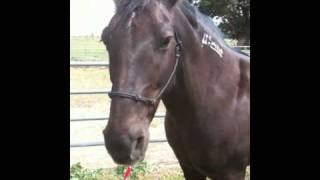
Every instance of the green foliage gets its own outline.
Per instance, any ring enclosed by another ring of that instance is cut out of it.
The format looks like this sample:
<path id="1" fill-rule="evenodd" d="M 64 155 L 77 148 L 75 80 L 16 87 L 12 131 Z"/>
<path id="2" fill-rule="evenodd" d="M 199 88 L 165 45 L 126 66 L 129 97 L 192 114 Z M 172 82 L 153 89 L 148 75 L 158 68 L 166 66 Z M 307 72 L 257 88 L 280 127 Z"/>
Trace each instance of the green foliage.
<path id="1" fill-rule="evenodd" d="M 98 180 L 99 176 L 101 176 L 102 172 L 102 169 L 92 170 L 88 170 L 83 168 L 80 163 L 78 163 L 74 165 L 70 168 L 70 180 Z"/>
<path id="2" fill-rule="evenodd" d="M 138 177 L 143 177 L 147 172 L 148 167 L 146 162 L 142 161 L 138 162 L 132 166 L 133 170 L 130 176 L 130 180 L 135 180 L 140 178 Z M 122 178 L 127 168 L 127 166 L 123 166 L 122 165 L 118 166 L 115 170 L 117 175 L 121 177 Z"/>
<path id="3" fill-rule="evenodd" d="M 159 167 L 149 166 L 146 162 L 140 161 L 133 166 L 133 171 L 129 179 L 132 180 L 152 180 L 156 179 L 163 180 L 183 180 L 184 178 L 181 168 L 167 168 L 159 170 Z M 84 168 L 78 163 L 73 165 L 70 169 L 70 180 L 122 180 L 125 170 L 126 172 L 127 166 L 121 165 L 115 168 L 109 169 L 105 169 L 89 170 Z M 250 180 L 250 165 L 247 169 L 245 180 Z"/>
<path id="4" fill-rule="evenodd" d="M 113 169 L 105 170 L 104 173 L 102 169 L 93 170 L 89 170 L 82 167 L 80 163 L 78 163 L 71 166 L 70 171 L 70 180 L 92 180 L 113 179 L 117 179 L 122 180 L 125 172 L 127 168 L 127 166 L 120 165 Z M 148 166 L 146 162 L 142 161 L 141 161 L 132 166 L 133 170 L 130 176 L 130 180 L 136 180 L 140 179 L 145 176 L 148 171 Z"/>
<path id="5" fill-rule="evenodd" d="M 97 61 L 101 60 L 106 61 L 108 60 L 108 54 L 104 45 L 100 40 L 100 37 L 96 36 L 76 36 L 74 37 L 70 37 L 70 60 L 75 61 L 79 61 L 83 60 L 88 61 Z"/>
<path id="6" fill-rule="evenodd" d="M 217 17 L 221 18 L 221 22 L 219 26 L 223 33 L 224 33 L 231 38 L 238 40 L 238 45 L 250 45 L 250 0 L 205 0 L 195 1 L 189 0 L 189 2 L 192 1 L 195 5 L 199 7 L 199 10 L 205 14 L 209 15 L 211 17 Z"/>

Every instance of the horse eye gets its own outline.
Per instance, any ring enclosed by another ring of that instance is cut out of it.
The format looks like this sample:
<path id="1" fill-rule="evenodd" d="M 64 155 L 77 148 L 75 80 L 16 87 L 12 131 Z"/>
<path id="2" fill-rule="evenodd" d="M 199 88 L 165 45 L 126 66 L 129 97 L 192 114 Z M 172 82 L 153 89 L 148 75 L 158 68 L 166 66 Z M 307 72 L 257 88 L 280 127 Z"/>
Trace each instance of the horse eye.
<path id="1" fill-rule="evenodd" d="M 161 49 L 166 49 L 168 46 L 171 40 L 172 36 L 168 36 L 170 37 L 167 37 L 161 41 L 160 48 Z"/>

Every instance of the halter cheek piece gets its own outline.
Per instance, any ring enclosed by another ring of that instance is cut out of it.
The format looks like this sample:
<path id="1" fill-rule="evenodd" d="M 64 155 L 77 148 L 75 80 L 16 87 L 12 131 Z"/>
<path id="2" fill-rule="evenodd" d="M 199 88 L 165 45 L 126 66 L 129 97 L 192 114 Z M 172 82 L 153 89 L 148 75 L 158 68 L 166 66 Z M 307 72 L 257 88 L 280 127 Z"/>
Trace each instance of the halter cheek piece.
<path id="1" fill-rule="evenodd" d="M 134 94 L 118 91 L 112 91 L 108 93 L 109 97 L 111 98 L 116 97 L 127 98 L 135 101 L 139 101 L 144 103 L 154 105 L 161 97 L 164 92 L 167 88 L 171 82 L 175 73 L 180 60 L 181 55 L 182 43 L 179 39 L 176 33 L 174 35 L 176 43 L 175 52 L 175 64 L 173 70 L 170 75 L 166 83 L 157 96 L 151 97 L 147 97 L 140 95 Z"/>

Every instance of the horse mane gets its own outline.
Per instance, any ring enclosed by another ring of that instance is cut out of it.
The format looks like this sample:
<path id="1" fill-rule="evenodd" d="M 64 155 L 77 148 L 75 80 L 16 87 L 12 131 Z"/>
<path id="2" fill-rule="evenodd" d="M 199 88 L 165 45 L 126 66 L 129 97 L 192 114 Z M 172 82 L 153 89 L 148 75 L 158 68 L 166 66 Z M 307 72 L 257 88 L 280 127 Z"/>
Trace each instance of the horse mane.
<path id="1" fill-rule="evenodd" d="M 214 23 L 212 19 L 208 16 L 200 12 L 198 8 L 188 2 L 184 0 L 180 5 L 180 7 L 182 11 L 189 19 L 190 21 L 190 17 L 191 15 L 191 19 L 195 20 L 198 25 L 200 25 L 206 30 L 210 30 L 208 33 L 225 45 L 229 47 L 227 43 L 226 43 L 224 39 L 225 35 L 222 32 Z M 191 22 L 189 23 L 194 24 L 195 22 Z"/>
<path id="2" fill-rule="evenodd" d="M 191 4 L 187 1 L 183 0 L 183 2 L 179 4 L 180 8 L 189 21 L 192 26 L 196 29 L 197 29 L 199 25 L 208 33 L 222 44 L 227 47 L 233 50 L 233 51 L 249 57 L 249 54 L 248 54 L 244 52 L 239 48 L 231 47 L 226 43 L 225 38 L 226 37 L 224 33 L 220 30 L 220 28 L 215 25 L 212 19 L 208 16 L 200 12 L 198 8 Z"/>

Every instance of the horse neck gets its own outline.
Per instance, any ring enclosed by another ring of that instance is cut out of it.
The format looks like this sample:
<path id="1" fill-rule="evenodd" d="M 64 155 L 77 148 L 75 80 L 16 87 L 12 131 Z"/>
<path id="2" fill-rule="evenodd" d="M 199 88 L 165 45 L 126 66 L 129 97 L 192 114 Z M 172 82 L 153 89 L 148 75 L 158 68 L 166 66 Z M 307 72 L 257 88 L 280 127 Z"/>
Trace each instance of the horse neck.
<path id="1" fill-rule="evenodd" d="M 220 59 L 217 55 L 209 56 L 208 55 L 209 48 L 203 48 L 201 42 L 201 38 L 199 38 L 199 34 L 203 34 L 202 30 L 195 30 L 185 16 L 184 18 L 183 13 L 178 11 L 176 28 L 175 28 L 183 44 L 182 56 L 176 75 L 174 84 L 163 99 L 164 104 L 166 105 L 167 111 L 181 113 L 185 112 L 187 110 L 196 113 L 197 109 L 202 108 L 208 108 L 208 102 L 217 100 L 217 98 L 229 98 L 227 93 L 235 94 L 239 71 L 237 67 L 239 63 L 227 58 Z M 228 51 L 226 46 L 221 45 L 227 55 Z M 225 99 L 227 103 L 232 100 Z M 227 68 L 229 72 L 224 72 Z M 224 83 L 228 81 L 228 84 Z"/>

